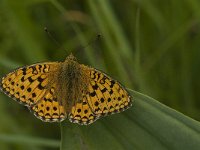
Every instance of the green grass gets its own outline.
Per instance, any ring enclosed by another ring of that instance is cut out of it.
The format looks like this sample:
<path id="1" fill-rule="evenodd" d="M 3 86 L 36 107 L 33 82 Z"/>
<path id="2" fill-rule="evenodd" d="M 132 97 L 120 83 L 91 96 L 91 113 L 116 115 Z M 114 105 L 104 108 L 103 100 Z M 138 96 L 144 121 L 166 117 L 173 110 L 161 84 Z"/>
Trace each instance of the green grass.
<path id="1" fill-rule="evenodd" d="M 197 120 L 200 120 L 200 108 L 199 97 L 200 81 L 199 77 L 200 73 L 200 53 L 199 49 L 200 45 L 200 26 L 199 22 L 200 12 L 200 2 L 197 0 L 186 0 L 181 2 L 177 0 L 161 1 L 157 0 L 149 1 L 131 0 L 127 1 L 101 0 L 74 1 L 54 0 L 33 0 L 16 2 L 11 0 L 0 0 L 0 75 L 3 75 L 20 66 L 46 61 L 61 61 L 71 52 L 78 58 L 79 62 L 89 65 L 104 71 L 114 78 L 120 81 L 124 86 L 149 96 L 178 111 Z M 109 140 L 113 148 L 122 149 L 129 149 L 132 145 L 136 149 L 145 149 L 150 146 L 155 146 L 155 149 L 176 149 L 181 148 L 175 146 L 191 146 L 193 149 L 199 146 L 198 136 L 199 132 L 199 123 L 187 117 L 156 102 L 150 98 L 133 92 L 135 103 L 131 109 L 126 112 L 101 119 L 91 126 L 86 127 L 78 126 L 67 121 L 61 125 L 62 132 L 60 134 L 60 124 L 52 124 L 44 123 L 37 119 L 23 107 L 0 93 L 0 147 L 5 150 L 14 149 L 27 149 L 27 144 L 32 150 L 49 149 L 56 149 L 57 144 L 49 144 L 48 139 L 54 139 L 55 143 L 60 140 L 60 136 L 62 133 L 63 143 L 63 147 L 77 146 L 77 149 L 91 148 L 98 149 L 101 143 L 105 143 L 106 148 Z M 44 31 L 44 27 L 48 27 L 53 36 L 62 44 L 59 48 L 55 45 Z M 102 34 L 100 39 L 87 46 L 90 41 L 94 41 L 98 34 Z M 79 19 L 74 11 L 79 13 L 86 17 Z M 93 132 L 101 134 L 99 138 L 94 138 Z M 167 126 L 158 131 L 159 126 Z M 79 145 L 74 144 L 78 139 Z M 177 144 L 181 140 L 183 145 Z M 23 145 L 23 139 L 27 139 Z M 121 125 L 125 130 L 120 129 Z M 103 136 L 107 137 L 105 139 L 101 138 Z"/>

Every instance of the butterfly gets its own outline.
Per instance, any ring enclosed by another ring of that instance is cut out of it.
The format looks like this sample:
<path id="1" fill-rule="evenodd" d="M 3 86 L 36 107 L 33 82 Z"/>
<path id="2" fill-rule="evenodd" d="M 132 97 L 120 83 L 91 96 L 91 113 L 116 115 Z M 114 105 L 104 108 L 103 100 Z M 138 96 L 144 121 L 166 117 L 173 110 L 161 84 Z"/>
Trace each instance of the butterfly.
<path id="1" fill-rule="evenodd" d="M 68 118 L 71 122 L 76 123 L 83 125 L 87 125 L 92 123 L 97 120 L 97 119 L 107 115 L 121 112 L 125 110 L 131 106 L 132 102 L 131 97 L 125 88 L 117 81 L 113 79 L 104 73 L 94 68 L 81 64 L 79 64 L 75 57 L 71 54 L 62 62 L 51 62 L 39 63 L 19 68 L 3 77 L 0 82 L 0 89 L 7 95 L 22 104 L 28 107 L 31 112 L 38 118 L 46 122 L 60 122 Z"/>

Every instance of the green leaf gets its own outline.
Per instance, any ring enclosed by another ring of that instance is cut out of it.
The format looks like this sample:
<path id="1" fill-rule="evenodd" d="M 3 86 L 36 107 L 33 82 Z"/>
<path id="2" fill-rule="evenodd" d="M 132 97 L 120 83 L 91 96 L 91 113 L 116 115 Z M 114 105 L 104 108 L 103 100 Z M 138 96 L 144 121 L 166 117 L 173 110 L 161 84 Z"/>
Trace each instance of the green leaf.
<path id="1" fill-rule="evenodd" d="M 126 149 L 160 149 L 190 149 L 194 150 L 196 149 L 200 149 L 200 123 L 170 108 L 164 105 L 149 97 L 134 91 L 130 90 L 130 94 L 132 95 L 133 99 L 133 106 L 125 112 L 109 116 L 101 119 L 90 125 L 86 126 L 82 126 L 65 121 L 61 123 L 61 150 L 70 149 L 93 149 L 97 150 L 104 149 L 113 149 L 117 150 Z"/>

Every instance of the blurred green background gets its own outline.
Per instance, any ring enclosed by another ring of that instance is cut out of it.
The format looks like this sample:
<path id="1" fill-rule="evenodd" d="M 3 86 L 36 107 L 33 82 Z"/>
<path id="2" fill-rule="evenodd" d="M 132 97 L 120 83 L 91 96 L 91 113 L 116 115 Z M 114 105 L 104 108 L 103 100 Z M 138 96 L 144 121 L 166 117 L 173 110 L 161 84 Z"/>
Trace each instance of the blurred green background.
<path id="1" fill-rule="evenodd" d="M 150 1 L 146 0 L 128 0 L 124 1 L 108 0 L 58 0 L 32 0 L 26 1 L 0 0 L 0 75 L 2 76 L 20 66 L 32 64 L 36 62 L 53 61 L 61 61 L 72 52 L 80 62 L 102 70 L 121 82 L 125 86 L 150 96 L 175 109 L 197 120 L 200 120 L 200 103 L 199 98 L 200 78 L 200 1 L 196 0 L 170 0 L 166 1 L 154 0 Z M 3 94 L 0 94 L 0 137 L 9 138 L 9 135 L 23 135 L 15 139 L 21 138 L 25 135 L 32 137 L 38 137 L 57 140 L 60 140 L 60 133 L 59 124 L 44 123 L 37 119 L 23 106 L 12 100 Z M 22 144 L 11 144 L 0 140 L 0 149 L 28 149 Z M 45 32 L 44 27 L 48 28 L 52 35 L 61 45 L 57 46 Z M 30 143 L 29 149 L 43 149 Z M 102 35 L 100 39 L 95 40 L 98 34 Z M 55 140 L 52 145 L 56 146 L 57 144 Z"/>

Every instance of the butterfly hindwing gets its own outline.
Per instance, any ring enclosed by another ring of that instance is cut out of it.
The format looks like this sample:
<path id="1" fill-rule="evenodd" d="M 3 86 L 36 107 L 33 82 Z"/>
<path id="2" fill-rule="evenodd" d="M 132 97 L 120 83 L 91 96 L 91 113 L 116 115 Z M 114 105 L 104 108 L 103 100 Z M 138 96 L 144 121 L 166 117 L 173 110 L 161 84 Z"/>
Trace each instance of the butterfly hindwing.
<path id="1" fill-rule="evenodd" d="M 87 102 L 87 98 L 86 95 L 83 95 L 83 98 L 81 102 L 80 103 L 76 103 L 72 108 L 71 111 L 68 116 L 70 121 L 74 123 L 77 123 L 83 125 L 87 125 L 92 123 L 97 119 L 99 118 L 92 112 L 91 108 Z"/>
<path id="2" fill-rule="evenodd" d="M 65 110 L 63 106 L 59 104 L 59 103 L 55 95 L 55 88 L 53 84 L 52 87 L 48 90 L 46 92 L 44 97 L 37 103 L 29 107 L 30 110 L 35 116 L 43 121 L 48 122 L 59 122 L 65 119 L 67 115 Z"/>

